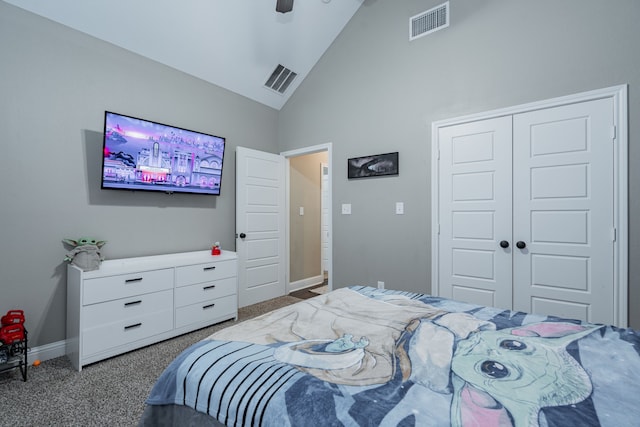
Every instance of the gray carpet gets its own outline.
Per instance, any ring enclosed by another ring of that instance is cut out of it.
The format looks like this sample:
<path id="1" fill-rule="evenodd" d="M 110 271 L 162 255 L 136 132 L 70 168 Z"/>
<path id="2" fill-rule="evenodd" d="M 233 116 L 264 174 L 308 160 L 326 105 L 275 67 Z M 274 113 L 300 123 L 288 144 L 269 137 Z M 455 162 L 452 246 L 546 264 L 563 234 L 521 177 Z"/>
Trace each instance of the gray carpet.
<path id="1" fill-rule="evenodd" d="M 23 382 L 18 369 L 0 374 L 0 426 L 136 426 L 144 407 L 144 403 L 156 379 L 170 362 L 185 348 L 219 330 L 235 323 L 231 320 L 87 366 L 80 372 L 74 371 L 66 356 L 46 361 L 37 367 L 29 367 L 27 382 Z M 285 296 L 240 309 L 239 322 L 281 307 L 286 306 L 301 300 L 290 296 Z"/>

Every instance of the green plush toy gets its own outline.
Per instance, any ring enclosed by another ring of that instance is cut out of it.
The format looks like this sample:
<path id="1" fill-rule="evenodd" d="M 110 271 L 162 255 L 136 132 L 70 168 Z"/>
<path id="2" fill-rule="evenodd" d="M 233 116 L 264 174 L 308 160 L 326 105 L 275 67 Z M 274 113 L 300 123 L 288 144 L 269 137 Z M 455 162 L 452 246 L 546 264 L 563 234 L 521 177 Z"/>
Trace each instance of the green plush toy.
<path id="1" fill-rule="evenodd" d="M 76 240 L 72 239 L 63 239 L 62 242 L 74 248 L 66 255 L 63 261 L 70 262 L 85 271 L 97 270 L 104 259 L 99 249 L 107 242 L 105 241 L 99 241 L 95 239 L 86 237 L 82 237 Z"/>

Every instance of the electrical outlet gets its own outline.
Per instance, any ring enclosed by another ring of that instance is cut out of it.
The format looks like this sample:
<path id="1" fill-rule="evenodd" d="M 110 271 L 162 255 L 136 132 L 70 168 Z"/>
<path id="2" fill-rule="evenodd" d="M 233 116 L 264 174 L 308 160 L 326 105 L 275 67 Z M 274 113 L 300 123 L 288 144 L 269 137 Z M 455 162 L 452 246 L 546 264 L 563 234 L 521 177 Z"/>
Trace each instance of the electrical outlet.
<path id="1" fill-rule="evenodd" d="M 385 289 L 385 283 L 382 281 L 378 281 L 377 284 L 378 289 Z"/>

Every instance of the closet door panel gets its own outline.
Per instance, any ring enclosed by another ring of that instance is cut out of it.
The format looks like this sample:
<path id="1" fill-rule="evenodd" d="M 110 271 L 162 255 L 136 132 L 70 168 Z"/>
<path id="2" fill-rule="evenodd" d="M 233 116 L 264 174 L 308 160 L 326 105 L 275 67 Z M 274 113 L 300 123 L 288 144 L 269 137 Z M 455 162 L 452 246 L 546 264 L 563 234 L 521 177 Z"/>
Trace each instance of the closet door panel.
<path id="1" fill-rule="evenodd" d="M 513 203 L 514 241 L 523 241 L 527 247 L 514 249 L 514 309 L 529 312 L 575 318 L 592 322 L 615 323 L 613 316 L 613 190 L 613 107 L 611 99 L 603 99 L 541 110 L 515 115 L 513 119 Z"/>
<path id="2" fill-rule="evenodd" d="M 511 247 L 503 248 L 499 244 L 503 239 L 511 244 L 511 139 L 512 133 L 511 116 L 452 126 L 440 129 L 439 140 L 440 161 L 439 216 L 440 220 L 439 253 L 439 283 L 441 296 L 481 305 L 510 308 L 512 303 L 511 280 Z"/>

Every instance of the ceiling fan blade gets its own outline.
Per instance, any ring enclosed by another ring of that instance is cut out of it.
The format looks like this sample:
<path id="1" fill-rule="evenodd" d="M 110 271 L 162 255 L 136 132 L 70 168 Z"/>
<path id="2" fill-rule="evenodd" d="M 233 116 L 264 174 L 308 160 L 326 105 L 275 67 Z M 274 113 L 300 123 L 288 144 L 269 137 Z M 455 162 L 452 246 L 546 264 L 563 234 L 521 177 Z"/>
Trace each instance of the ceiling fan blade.
<path id="1" fill-rule="evenodd" d="M 276 11 L 280 13 L 284 13 L 291 12 L 293 7 L 293 0 L 276 0 Z"/>

